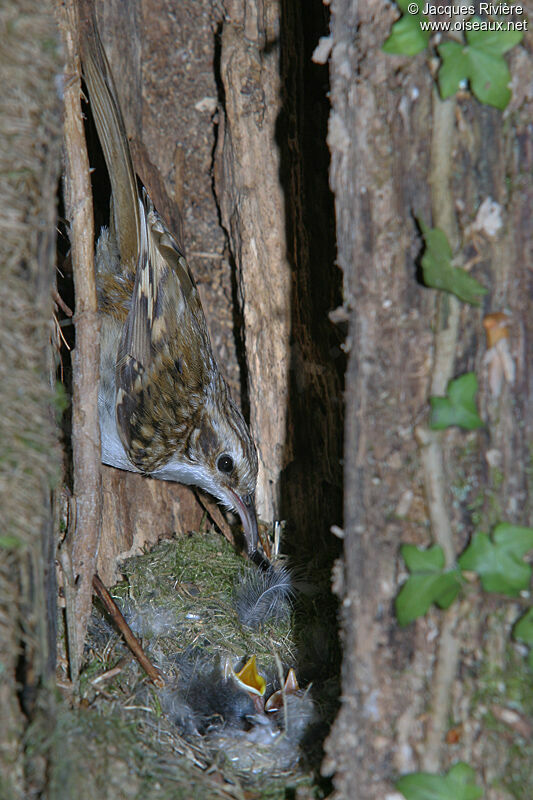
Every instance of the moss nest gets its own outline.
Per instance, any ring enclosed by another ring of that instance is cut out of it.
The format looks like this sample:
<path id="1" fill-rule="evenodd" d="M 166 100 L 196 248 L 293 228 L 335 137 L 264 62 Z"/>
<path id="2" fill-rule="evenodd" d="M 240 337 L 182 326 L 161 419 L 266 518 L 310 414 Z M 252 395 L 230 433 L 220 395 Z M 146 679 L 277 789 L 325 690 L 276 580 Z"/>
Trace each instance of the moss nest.
<path id="1" fill-rule="evenodd" d="M 67 786 L 74 780 L 79 797 L 107 796 L 101 789 L 107 772 L 113 772 L 113 797 L 273 797 L 322 797 L 325 791 L 318 776 L 322 742 L 334 713 L 334 701 L 338 691 L 334 650 L 329 643 L 335 611 L 327 576 L 314 570 L 312 563 L 290 571 L 279 561 L 269 575 L 238 556 L 223 538 L 212 531 L 160 542 L 151 552 L 126 560 L 121 567 L 125 579 L 110 591 L 152 662 L 164 673 L 165 685 L 161 690 L 150 682 L 97 602 L 93 611 L 81 681 L 81 708 L 65 713 L 63 723 L 69 744 L 61 753 L 61 769 L 69 778 L 57 777 L 58 797 L 69 797 Z M 236 674 L 253 656 L 266 690 L 262 696 Z M 68 769 L 70 747 L 77 777 L 73 778 Z M 84 769 L 80 749 L 96 769 Z M 291 669 L 299 684 L 288 689 Z"/>

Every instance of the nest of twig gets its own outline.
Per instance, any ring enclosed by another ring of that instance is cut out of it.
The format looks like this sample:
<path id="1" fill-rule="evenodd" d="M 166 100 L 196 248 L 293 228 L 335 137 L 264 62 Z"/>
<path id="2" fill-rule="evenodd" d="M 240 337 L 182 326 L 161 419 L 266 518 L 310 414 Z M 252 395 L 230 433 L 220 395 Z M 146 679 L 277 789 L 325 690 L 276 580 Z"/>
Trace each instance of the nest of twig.
<path id="1" fill-rule="evenodd" d="M 329 587 L 300 569 L 297 578 L 278 563 L 275 578 L 266 578 L 255 566 L 245 563 L 221 536 L 211 532 L 160 543 L 152 552 L 128 560 L 121 566 L 125 579 L 112 589 L 112 594 L 151 660 L 164 673 L 165 685 L 161 690 L 151 684 L 100 607 L 95 603 L 81 679 L 81 693 L 88 710 L 71 715 L 65 723 L 77 741 L 90 739 L 91 762 L 106 772 L 110 767 L 109 741 L 113 741 L 113 770 L 134 772 L 138 793 L 132 797 L 285 797 L 298 786 L 302 796 L 322 796 L 312 774 L 319 768 L 320 746 L 332 712 L 328 697 L 336 692 L 327 682 L 310 687 L 304 682 L 314 667 L 303 662 L 320 649 L 325 664 L 328 657 L 313 631 L 314 650 L 300 633 Z M 266 687 L 262 698 L 248 692 L 236 675 L 252 655 Z M 301 685 L 289 696 L 284 696 L 287 676 L 292 668 Z M 83 781 L 83 770 L 76 751 L 76 782 Z M 268 612 L 262 623 L 255 612 L 259 607 Z"/>

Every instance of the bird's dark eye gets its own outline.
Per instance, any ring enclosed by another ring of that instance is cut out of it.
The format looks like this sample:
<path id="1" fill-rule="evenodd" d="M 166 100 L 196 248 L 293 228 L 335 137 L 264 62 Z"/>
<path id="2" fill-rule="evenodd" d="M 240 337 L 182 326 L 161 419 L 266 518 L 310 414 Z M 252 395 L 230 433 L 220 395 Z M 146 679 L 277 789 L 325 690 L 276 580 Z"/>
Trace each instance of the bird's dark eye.
<path id="1" fill-rule="evenodd" d="M 234 462 L 231 456 L 227 454 L 223 454 L 218 458 L 217 465 L 218 470 L 225 473 L 231 473 L 234 467 Z"/>

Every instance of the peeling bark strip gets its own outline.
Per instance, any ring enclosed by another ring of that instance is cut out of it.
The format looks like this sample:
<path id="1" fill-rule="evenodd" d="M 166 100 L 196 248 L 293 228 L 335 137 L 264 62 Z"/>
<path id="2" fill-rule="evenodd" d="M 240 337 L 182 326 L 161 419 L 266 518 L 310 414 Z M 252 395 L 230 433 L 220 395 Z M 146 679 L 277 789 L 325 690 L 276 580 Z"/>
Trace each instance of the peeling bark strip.
<path id="1" fill-rule="evenodd" d="M 71 248 L 76 301 L 76 345 L 73 355 L 73 394 L 72 439 L 74 478 L 74 496 L 76 500 L 76 529 L 70 532 L 68 544 L 71 552 L 73 577 L 76 582 L 75 604 L 66 611 L 75 621 L 75 626 L 69 623 L 69 633 L 75 630 L 76 642 L 69 641 L 72 677 L 76 680 L 83 649 L 84 640 L 92 604 L 92 580 L 96 567 L 101 521 L 100 435 L 98 419 L 99 339 L 96 290 L 94 268 L 94 225 L 90 175 L 80 103 L 80 71 L 77 41 L 79 26 L 77 11 L 73 0 L 69 0 L 64 4 L 58 3 L 58 18 L 67 53 L 64 99 L 65 113 L 65 150 L 66 158 L 65 203 L 70 226 Z"/>
<path id="2" fill-rule="evenodd" d="M 279 2 L 267 3 L 263 15 L 251 4 L 227 2 L 227 17 L 223 25 L 220 65 L 225 104 L 221 111 L 215 162 L 215 187 L 220 206 L 222 222 L 228 234 L 238 273 L 238 285 L 244 319 L 251 429 L 259 452 L 259 472 L 256 495 L 259 516 L 267 521 L 279 516 L 279 476 L 286 462 L 285 444 L 287 420 L 291 286 L 290 268 L 286 257 L 284 196 L 279 178 L 280 161 L 276 138 L 276 123 L 280 109 L 279 47 L 271 44 L 279 37 Z"/>

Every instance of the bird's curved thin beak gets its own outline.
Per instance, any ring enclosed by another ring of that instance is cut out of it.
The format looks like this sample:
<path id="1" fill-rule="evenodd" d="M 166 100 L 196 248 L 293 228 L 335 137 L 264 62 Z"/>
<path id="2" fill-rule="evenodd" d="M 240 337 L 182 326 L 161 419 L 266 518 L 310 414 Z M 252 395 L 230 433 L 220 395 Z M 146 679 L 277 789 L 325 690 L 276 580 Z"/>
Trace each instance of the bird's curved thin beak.
<path id="1" fill-rule="evenodd" d="M 236 493 L 230 490 L 235 500 L 235 502 L 242 524 L 247 544 L 248 552 L 251 557 L 257 550 L 258 538 L 258 526 L 253 493 L 249 495 L 241 497 Z"/>

